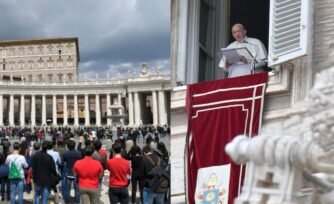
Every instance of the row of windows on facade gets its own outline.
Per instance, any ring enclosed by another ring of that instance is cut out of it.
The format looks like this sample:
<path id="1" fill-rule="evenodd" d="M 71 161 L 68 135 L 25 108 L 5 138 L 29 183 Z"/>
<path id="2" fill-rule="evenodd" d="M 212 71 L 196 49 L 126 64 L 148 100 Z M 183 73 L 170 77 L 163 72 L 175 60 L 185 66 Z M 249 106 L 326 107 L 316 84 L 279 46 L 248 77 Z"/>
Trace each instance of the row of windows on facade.
<path id="1" fill-rule="evenodd" d="M 41 74 L 37 75 L 37 78 L 34 78 L 34 77 L 32 74 L 28 75 L 28 77 L 24 80 L 27 81 L 33 82 L 31 81 L 45 82 L 60 81 L 58 82 L 67 81 L 73 81 L 74 78 L 72 73 L 68 73 L 70 74 L 53 74 L 43 75 Z"/>
<path id="2" fill-rule="evenodd" d="M 18 55 L 19 56 L 29 55 L 40 54 L 38 55 L 47 54 L 58 54 L 60 55 L 64 52 L 68 53 L 72 53 L 72 51 L 73 45 L 69 43 L 65 46 L 66 48 L 65 50 L 63 44 L 59 44 L 55 46 L 51 44 L 47 45 L 32 46 L 24 47 L 16 47 L 4 48 L 0 48 L 0 55 L 3 57 L 10 56 L 14 56 Z"/>
<path id="3" fill-rule="evenodd" d="M 17 68 L 19 69 L 25 69 L 23 68 L 33 69 L 37 64 L 37 68 L 44 68 L 45 66 L 44 60 L 43 60 L 41 56 L 40 59 L 36 61 L 36 63 L 32 60 L 27 61 L 27 63 L 23 60 L 21 60 L 16 63 L 17 62 L 11 61 L 7 63 L 4 58 L 3 60 L 2 63 L 2 69 L 5 70 L 8 66 L 8 69 L 12 70 Z M 60 56 L 56 61 L 56 63 L 50 56 L 49 58 L 46 62 L 47 67 L 49 68 L 58 67 L 62 67 L 64 66 L 63 61 L 64 61 Z M 67 62 L 67 66 L 70 67 L 74 66 L 73 65 L 73 59 L 70 57 L 72 56 L 68 56 Z M 17 63 L 17 67 L 16 66 Z"/>

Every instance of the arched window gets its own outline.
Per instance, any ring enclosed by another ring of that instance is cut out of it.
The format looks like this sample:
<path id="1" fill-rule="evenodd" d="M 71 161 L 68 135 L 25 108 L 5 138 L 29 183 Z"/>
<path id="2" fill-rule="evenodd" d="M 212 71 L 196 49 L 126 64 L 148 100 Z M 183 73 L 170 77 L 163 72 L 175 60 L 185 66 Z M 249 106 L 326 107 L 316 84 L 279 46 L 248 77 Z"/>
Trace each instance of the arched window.
<path id="1" fill-rule="evenodd" d="M 54 63 L 54 62 L 51 58 L 50 56 L 47 62 L 48 66 L 48 68 L 52 68 Z"/>
<path id="2" fill-rule="evenodd" d="M 72 53 L 72 47 L 73 47 L 71 43 L 68 43 L 66 46 L 67 49 L 67 53 Z"/>
<path id="3" fill-rule="evenodd" d="M 49 55 L 50 54 L 53 54 L 53 46 L 51 44 L 47 46 L 48 50 Z"/>
<path id="4" fill-rule="evenodd" d="M 7 49 L 5 48 L 0 51 L 2 51 L 1 54 L 2 57 L 6 57 L 7 55 Z"/>
<path id="5" fill-rule="evenodd" d="M 41 45 L 40 44 L 37 48 L 38 50 L 38 52 L 41 56 L 43 53 L 43 49 L 45 48 Z"/>
<path id="6" fill-rule="evenodd" d="M 48 74 L 48 81 L 51 81 L 49 82 L 53 81 L 53 74 Z"/>
<path id="7" fill-rule="evenodd" d="M 57 61 L 57 66 L 59 67 L 63 67 L 63 61 L 60 57 Z"/>
<path id="8" fill-rule="evenodd" d="M 24 47 L 20 47 L 19 50 L 19 55 L 22 56 L 25 54 L 24 51 Z"/>
<path id="9" fill-rule="evenodd" d="M 29 60 L 27 66 L 28 64 L 28 69 L 33 69 L 34 67 L 33 68 L 34 62 L 33 60 Z"/>
<path id="10" fill-rule="evenodd" d="M 44 62 L 41 56 L 37 62 L 38 62 L 38 68 L 42 69 L 44 66 Z"/>
<path id="11" fill-rule="evenodd" d="M 9 63 L 9 69 L 14 70 L 15 68 L 15 63 L 16 62 L 12 61 L 10 62 Z"/>
<path id="12" fill-rule="evenodd" d="M 62 53 L 63 45 L 62 44 L 58 44 L 57 46 L 58 54 L 61 55 Z"/>
<path id="13" fill-rule="evenodd" d="M 67 74 L 68 78 L 68 81 L 72 81 L 73 79 L 73 75 L 74 74 L 71 73 Z"/>
<path id="14" fill-rule="evenodd" d="M 72 60 L 71 56 L 68 56 L 67 62 L 67 66 L 70 67 L 74 66 L 73 65 L 73 58 Z"/>
<path id="15" fill-rule="evenodd" d="M 63 74 L 58 74 L 57 77 L 58 77 L 58 81 L 63 81 Z"/>
<path id="16" fill-rule="evenodd" d="M 10 48 L 9 53 L 10 56 L 15 56 L 15 48 Z"/>
<path id="17" fill-rule="evenodd" d="M 19 69 L 24 69 L 24 63 L 26 63 L 22 60 L 21 60 L 17 63 L 19 63 Z"/>
<path id="18" fill-rule="evenodd" d="M 37 74 L 38 81 L 41 82 L 43 81 L 43 76 L 44 75 L 40 74 L 38 76 Z"/>
<path id="19" fill-rule="evenodd" d="M 34 47 L 30 46 L 28 48 L 28 53 L 29 55 L 33 55 L 33 48 Z"/>

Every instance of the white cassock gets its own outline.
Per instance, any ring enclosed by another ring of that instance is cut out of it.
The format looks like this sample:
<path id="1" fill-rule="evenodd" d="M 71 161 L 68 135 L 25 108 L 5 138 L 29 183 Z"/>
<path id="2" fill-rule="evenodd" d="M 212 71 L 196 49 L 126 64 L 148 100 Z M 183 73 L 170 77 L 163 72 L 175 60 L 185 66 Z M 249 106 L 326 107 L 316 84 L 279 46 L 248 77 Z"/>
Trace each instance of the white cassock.
<path id="1" fill-rule="evenodd" d="M 259 39 L 253 38 L 245 37 L 243 41 L 241 42 L 236 41 L 230 44 L 227 48 L 247 48 L 248 50 L 252 55 L 258 61 L 257 66 L 261 66 L 261 65 L 265 64 L 265 59 L 267 59 L 267 52 L 263 44 Z M 239 64 L 230 65 L 227 70 L 226 64 L 224 60 L 222 59 L 219 64 L 218 66 L 222 68 L 227 71 L 228 71 L 228 77 L 234 77 L 251 74 L 251 68 L 250 64 L 238 63 Z"/>

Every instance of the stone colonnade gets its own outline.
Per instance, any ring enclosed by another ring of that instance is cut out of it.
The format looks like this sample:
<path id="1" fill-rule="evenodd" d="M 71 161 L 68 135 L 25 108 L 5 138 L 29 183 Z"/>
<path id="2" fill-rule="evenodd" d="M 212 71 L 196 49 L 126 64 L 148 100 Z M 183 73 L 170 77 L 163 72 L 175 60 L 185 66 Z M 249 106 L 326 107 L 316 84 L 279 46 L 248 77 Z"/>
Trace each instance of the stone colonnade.
<path id="1" fill-rule="evenodd" d="M 90 118 L 89 97 L 93 97 L 93 94 L 71 94 L 67 93 L 62 95 L 58 94 L 0 94 L 0 126 L 4 126 L 4 119 L 7 114 L 8 118 L 8 126 L 15 126 L 14 115 L 14 102 L 15 98 L 19 98 L 19 125 L 23 126 L 27 125 L 36 126 L 36 99 L 37 97 L 41 98 L 41 125 L 47 125 L 47 111 L 52 112 L 52 125 L 57 126 L 57 111 L 63 111 L 63 124 L 64 126 L 68 125 L 68 117 L 69 119 L 68 110 L 69 105 L 68 100 L 69 98 L 73 98 L 73 103 L 74 121 L 73 125 L 79 126 L 79 112 L 78 97 L 84 97 L 85 106 L 84 111 L 85 117 L 85 124 L 86 126 L 90 125 Z M 95 125 L 100 126 L 101 124 L 101 108 L 100 97 L 106 96 L 107 100 L 106 107 L 107 112 L 109 113 L 110 101 L 110 97 L 114 97 L 119 100 L 118 103 L 121 103 L 121 93 L 116 95 L 114 94 L 107 93 L 105 94 L 95 94 L 95 107 L 96 121 Z M 25 103 L 28 99 L 30 103 L 30 123 L 26 124 L 25 115 L 26 117 Z M 52 106 L 51 110 L 47 110 L 47 98 L 52 98 Z M 57 102 L 59 102 L 59 98 L 63 103 L 63 110 L 57 110 Z M 8 113 L 5 113 L 4 112 L 4 98 L 7 98 Z M 108 126 L 112 125 L 112 120 L 107 118 L 107 124 Z"/>
<path id="2" fill-rule="evenodd" d="M 84 125 L 88 126 L 95 125 L 99 126 L 104 125 L 110 126 L 119 122 L 124 125 L 132 126 L 136 126 L 148 124 L 159 125 L 168 124 L 169 94 L 171 88 L 169 75 L 162 75 L 146 72 L 144 68 L 139 76 L 130 76 L 126 79 L 117 79 L 82 81 L 56 83 L 16 81 L 12 80 L 8 81 L 0 81 L 0 126 L 9 125 L 9 126 L 44 125 L 73 125 L 75 126 Z M 149 108 L 145 103 L 149 101 L 151 103 Z"/>
<path id="3" fill-rule="evenodd" d="M 124 106 L 126 105 L 122 103 L 122 93 L 114 94 L 115 93 L 78 94 L 69 94 L 71 93 L 57 94 L 43 93 L 41 94 L 0 94 L 0 126 L 4 126 L 4 120 L 5 116 L 8 116 L 8 126 L 15 126 L 14 108 L 15 108 L 14 100 L 19 100 L 18 106 L 19 110 L 19 125 L 23 126 L 27 125 L 36 126 L 36 98 L 41 99 L 41 125 L 47 125 L 47 113 L 52 112 L 52 122 L 48 123 L 56 126 L 61 124 L 57 124 L 57 116 L 59 119 L 57 112 L 61 112 L 63 113 L 62 117 L 64 126 L 69 125 L 68 122 L 69 117 L 68 112 L 68 108 L 71 104 L 74 118 L 73 126 L 79 126 L 79 104 L 78 106 L 79 96 L 84 102 L 84 125 L 89 126 L 90 125 L 90 99 L 95 98 L 95 119 L 96 117 L 95 125 L 101 126 L 102 106 L 101 101 L 101 97 L 105 97 L 106 99 L 105 107 L 107 111 L 108 116 L 112 115 L 111 105 L 116 104 Z M 164 90 L 159 90 L 157 91 L 151 91 L 153 107 L 152 106 L 153 122 L 154 125 L 162 124 L 167 124 L 167 118 L 166 95 Z M 128 112 L 129 126 L 138 126 L 143 124 L 141 112 L 141 103 L 144 103 L 140 99 L 141 92 L 128 92 Z M 29 103 L 30 108 L 30 123 L 26 125 L 26 103 Z M 59 101 L 63 101 L 63 110 L 57 110 L 57 104 Z M 112 119 L 108 117 L 104 125 L 112 126 Z M 8 113 L 4 113 L 4 100 L 7 99 L 7 106 Z M 124 110 L 120 108 L 118 111 L 119 116 L 125 114 Z M 51 99 L 52 105 L 47 107 L 47 99 Z M 73 103 L 69 104 L 69 99 L 73 99 Z M 124 125 L 123 118 L 120 122 Z"/>

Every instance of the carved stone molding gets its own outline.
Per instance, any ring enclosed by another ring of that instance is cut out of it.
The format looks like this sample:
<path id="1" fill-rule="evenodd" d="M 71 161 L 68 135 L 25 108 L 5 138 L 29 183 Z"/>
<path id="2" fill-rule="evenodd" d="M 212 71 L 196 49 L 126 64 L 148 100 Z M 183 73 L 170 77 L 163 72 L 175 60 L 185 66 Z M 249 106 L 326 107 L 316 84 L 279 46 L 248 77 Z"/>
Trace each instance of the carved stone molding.
<path id="1" fill-rule="evenodd" d="M 288 92 L 290 87 L 290 76 L 291 70 L 292 70 L 294 65 L 291 63 L 284 63 L 286 64 L 276 66 L 274 69 L 274 75 L 269 77 L 269 79 L 268 86 L 266 90 L 266 94 L 275 94 L 279 93 Z"/>
<path id="2" fill-rule="evenodd" d="M 235 162 L 248 165 L 242 194 L 237 199 L 235 203 L 239 204 L 252 203 L 254 204 L 281 203 L 289 204 L 306 203 L 314 204 L 321 203 L 325 204 L 334 203 L 334 176 L 334 86 L 333 80 L 334 74 L 334 67 L 323 71 L 316 76 L 316 82 L 313 88 L 310 92 L 302 107 L 305 111 L 298 114 L 284 122 L 280 127 L 277 123 L 280 132 L 271 131 L 270 134 L 258 136 L 250 139 L 244 136 L 238 136 L 230 143 L 225 147 L 227 152 Z M 306 194 L 305 182 L 310 184 L 307 189 L 312 189 Z"/>

